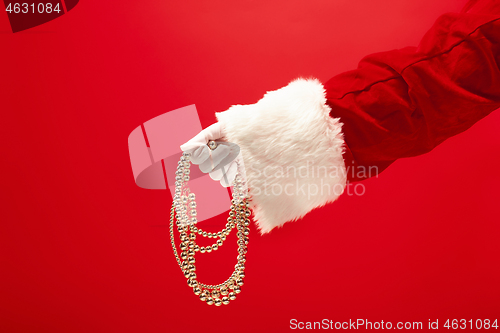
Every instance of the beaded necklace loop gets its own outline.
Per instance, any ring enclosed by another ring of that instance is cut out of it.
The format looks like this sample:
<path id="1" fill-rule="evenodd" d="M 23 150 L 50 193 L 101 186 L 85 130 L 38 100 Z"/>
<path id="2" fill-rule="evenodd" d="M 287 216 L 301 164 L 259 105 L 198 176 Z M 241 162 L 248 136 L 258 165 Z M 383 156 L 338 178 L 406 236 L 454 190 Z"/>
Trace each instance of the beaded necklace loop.
<path id="1" fill-rule="evenodd" d="M 200 300 L 209 305 L 226 305 L 236 298 L 236 294 L 240 294 L 243 283 L 249 232 L 250 212 L 248 198 L 246 191 L 246 185 L 241 175 L 237 172 L 233 185 L 233 197 L 227 222 L 224 229 L 218 232 L 207 232 L 197 227 L 197 217 L 195 194 L 190 192 L 188 185 L 190 170 L 190 154 L 185 152 L 181 157 L 176 171 L 175 194 L 170 213 L 170 231 L 171 243 L 176 260 L 187 281 L 188 286 L 192 288 L 195 295 L 199 296 Z M 195 258 L 195 253 L 209 253 L 217 250 L 223 245 L 226 238 L 236 226 L 237 232 L 238 255 L 234 271 L 228 279 L 219 285 L 209 285 L 198 282 L 196 273 Z M 204 237 L 217 239 L 212 245 L 200 247 L 196 242 L 197 235 Z M 180 257 L 177 251 L 174 234 L 174 222 L 179 232 L 180 244 Z"/>

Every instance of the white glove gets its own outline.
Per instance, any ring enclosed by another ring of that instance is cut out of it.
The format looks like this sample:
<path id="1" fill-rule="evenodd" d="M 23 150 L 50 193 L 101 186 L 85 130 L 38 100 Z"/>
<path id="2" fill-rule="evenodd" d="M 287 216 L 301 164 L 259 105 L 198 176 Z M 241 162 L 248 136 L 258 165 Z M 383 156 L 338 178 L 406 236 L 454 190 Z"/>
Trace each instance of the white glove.
<path id="1" fill-rule="evenodd" d="M 209 173 L 210 177 L 214 180 L 220 181 L 221 185 L 225 187 L 231 186 L 235 178 L 239 165 L 241 170 L 243 165 L 239 146 L 233 143 L 227 142 L 222 140 L 224 134 L 220 123 L 216 123 L 203 130 L 190 140 L 180 147 L 183 152 L 187 152 L 191 154 L 191 163 L 199 165 L 200 170 L 204 173 Z M 215 141 L 217 147 L 212 150 L 207 145 L 209 141 Z"/>

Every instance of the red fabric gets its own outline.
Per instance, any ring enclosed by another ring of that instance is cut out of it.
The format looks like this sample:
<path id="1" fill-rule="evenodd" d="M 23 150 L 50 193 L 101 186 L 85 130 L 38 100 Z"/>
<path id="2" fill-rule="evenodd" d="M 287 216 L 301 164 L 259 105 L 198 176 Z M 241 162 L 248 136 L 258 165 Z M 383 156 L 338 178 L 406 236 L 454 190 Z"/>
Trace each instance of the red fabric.
<path id="1" fill-rule="evenodd" d="M 358 181 L 375 175 L 362 171 L 375 166 L 381 172 L 397 159 L 419 155 L 428 152 L 448 138 L 464 131 L 500 106 L 500 1 L 472 1 L 461 12 L 442 15 L 425 35 L 418 46 L 369 55 L 360 61 L 358 69 L 335 76 L 325 84 L 328 103 L 332 109 L 331 116 L 342 119 L 346 145 L 345 159 L 349 181 Z"/>

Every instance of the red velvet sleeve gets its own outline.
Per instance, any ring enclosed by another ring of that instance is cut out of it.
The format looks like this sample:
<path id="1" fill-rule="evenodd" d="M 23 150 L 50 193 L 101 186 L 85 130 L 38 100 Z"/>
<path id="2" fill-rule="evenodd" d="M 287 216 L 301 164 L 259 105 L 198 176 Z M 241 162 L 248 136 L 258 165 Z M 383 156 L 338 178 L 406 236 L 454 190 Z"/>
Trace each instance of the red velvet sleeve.
<path id="1" fill-rule="evenodd" d="M 500 106 L 500 1 L 480 1 L 469 2 L 462 12 L 442 15 L 425 35 L 418 47 L 412 47 L 369 55 L 360 61 L 358 69 L 335 76 L 325 84 L 327 98 L 332 117 L 341 119 L 346 147 L 344 157 L 347 168 L 362 168 L 377 167 L 379 173 L 398 158 L 414 156 L 428 152 L 448 138 L 465 130 Z M 347 171 L 350 182 L 364 179 L 361 173 Z"/>

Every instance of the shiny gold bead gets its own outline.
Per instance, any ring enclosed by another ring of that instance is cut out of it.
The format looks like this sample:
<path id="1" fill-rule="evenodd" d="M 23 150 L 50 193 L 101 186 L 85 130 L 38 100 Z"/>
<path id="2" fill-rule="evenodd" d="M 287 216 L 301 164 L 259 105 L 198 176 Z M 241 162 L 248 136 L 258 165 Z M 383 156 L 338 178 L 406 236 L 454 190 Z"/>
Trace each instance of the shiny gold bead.
<path id="1" fill-rule="evenodd" d="M 236 294 L 234 292 L 230 292 L 228 296 L 230 300 L 235 300 L 236 298 Z"/>
<path id="2" fill-rule="evenodd" d="M 210 253 L 211 251 L 212 253 L 212 247 L 211 246 L 207 246 L 206 248 L 206 252 Z"/>
<path id="3" fill-rule="evenodd" d="M 239 276 L 240 278 L 244 278 L 245 276 L 245 275 L 244 271 L 239 271 Z"/>
<path id="4" fill-rule="evenodd" d="M 225 241 L 226 239 L 226 235 L 222 235 L 220 239 L 220 240 Z"/>
<path id="5" fill-rule="evenodd" d="M 192 257 L 191 256 L 188 260 L 188 263 L 193 264 L 195 263 L 195 259 Z"/>
<path id="6" fill-rule="evenodd" d="M 203 237 L 207 237 L 208 235 L 208 234 L 205 230 L 202 235 Z"/>
<path id="7" fill-rule="evenodd" d="M 223 297 L 222 299 L 222 303 L 225 305 L 229 304 L 230 302 L 229 298 L 227 297 Z"/>
<path id="8" fill-rule="evenodd" d="M 194 270 L 195 272 L 196 268 L 193 264 L 189 264 L 188 267 L 189 271 L 193 272 Z"/>
<path id="9" fill-rule="evenodd" d="M 188 256 L 186 252 L 184 251 L 182 252 L 181 252 L 180 256 L 182 260 L 186 260 Z"/>
<path id="10" fill-rule="evenodd" d="M 214 301 L 212 297 L 207 297 L 206 299 L 206 303 L 209 305 L 213 305 L 214 303 Z"/>
<path id="11" fill-rule="evenodd" d="M 195 288 L 194 286 L 193 291 L 195 295 L 200 295 L 202 291 L 201 290 L 200 288 L 196 287 Z"/>
<path id="12" fill-rule="evenodd" d="M 213 244 L 212 246 L 212 250 L 215 250 L 213 251 L 218 250 L 218 245 L 217 244 Z"/>
<path id="13" fill-rule="evenodd" d="M 211 295 L 214 299 L 219 297 L 220 295 L 220 291 L 216 289 L 214 289 L 211 293 Z"/>
<path id="14" fill-rule="evenodd" d="M 227 287 L 230 289 L 234 289 L 235 285 L 234 280 L 231 279 L 227 284 Z"/>
<path id="15" fill-rule="evenodd" d="M 186 278 L 190 278 L 189 277 L 191 273 L 191 271 L 187 270 L 185 272 L 184 270 L 184 275 Z"/>
<path id="16" fill-rule="evenodd" d="M 188 279 L 187 282 L 188 286 L 190 287 L 194 287 L 198 285 L 198 282 L 196 280 L 192 279 Z"/>
<path id="17" fill-rule="evenodd" d="M 241 288 L 239 286 L 235 286 L 233 289 L 233 291 L 236 295 L 237 294 L 241 293 Z"/>
<path id="18" fill-rule="evenodd" d="M 201 301 L 206 301 L 207 299 L 207 294 L 204 292 L 202 292 L 199 296 Z"/>
<path id="19" fill-rule="evenodd" d="M 189 249 L 188 252 L 188 256 L 192 257 L 193 256 L 195 255 L 195 251 L 193 249 Z"/>
<path id="20" fill-rule="evenodd" d="M 189 235 L 189 237 L 191 240 L 195 240 L 196 238 L 196 234 L 192 233 Z"/>
<path id="21" fill-rule="evenodd" d="M 238 279 L 236 282 L 238 286 L 242 286 L 244 284 L 243 279 Z"/>
<path id="22" fill-rule="evenodd" d="M 187 250 L 188 247 L 183 243 L 181 243 L 180 246 L 180 250 L 183 251 Z"/>
<path id="23" fill-rule="evenodd" d="M 194 280 L 192 279 L 196 279 L 197 275 L 195 274 L 197 273 L 191 272 L 191 275 L 190 273 L 189 279 Z"/>
<path id="24" fill-rule="evenodd" d="M 194 249 L 197 253 L 200 249 L 199 245 L 195 245 Z"/>
<path id="25" fill-rule="evenodd" d="M 222 303 L 221 299 L 217 298 L 215 298 L 214 301 L 215 306 L 221 306 L 222 304 Z"/>
<path id="26" fill-rule="evenodd" d="M 200 247 L 200 251 L 201 253 L 205 253 L 206 250 L 205 247 L 201 246 L 203 247 Z"/>
<path id="27" fill-rule="evenodd" d="M 223 242 L 220 238 L 218 241 L 217 239 L 217 244 L 218 246 L 222 246 L 223 244 Z"/>
<path id="28" fill-rule="evenodd" d="M 228 291 L 227 287 L 224 286 L 220 288 L 220 293 L 223 295 L 227 295 L 228 293 Z"/>
<path id="29" fill-rule="evenodd" d="M 208 238 L 212 238 L 213 236 L 213 235 L 210 231 L 207 235 Z"/>

